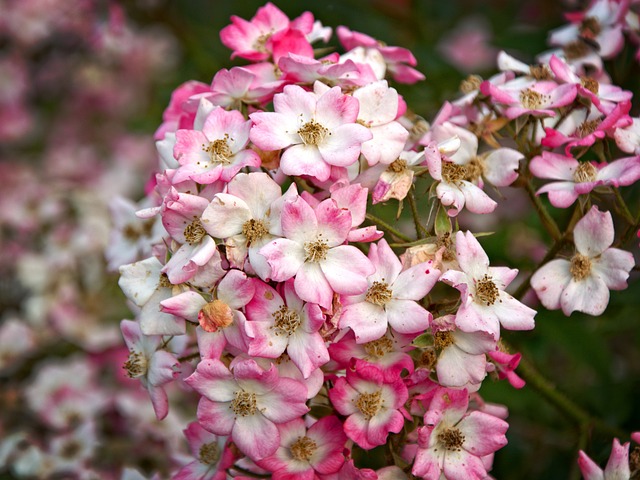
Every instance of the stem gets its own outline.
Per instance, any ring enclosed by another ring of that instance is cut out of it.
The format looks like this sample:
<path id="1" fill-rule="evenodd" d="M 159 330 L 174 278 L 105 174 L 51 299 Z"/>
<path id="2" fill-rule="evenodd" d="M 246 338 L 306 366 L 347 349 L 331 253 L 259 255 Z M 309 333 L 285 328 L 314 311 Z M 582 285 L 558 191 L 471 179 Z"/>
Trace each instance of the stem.
<path id="1" fill-rule="evenodd" d="M 636 222 L 620 192 L 619 188 L 613 187 L 613 191 L 615 196 L 616 202 L 621 210 L 624 217 L 626 221 L 629 225 L 634 225 Z"/>
<path id="2" fill-rule="evenodd" d="M 536 194 L 530 181 L 525 182 L 525 188 L 543 224 L 553 239 L 557 242 L 561 237 L 561 233 L 555 221 L 551 216 L 539 198 Z"/>
<path id="3" fill-rule="evenodd" d="M 415 198 L 413 192 L 409 192 L 408 196 L 407 196 L 411 210 L 418 239 L 426 238 L 428 232 L 426 230 L 423 226 L 420 221 L 419 214 Z"/>
<path id="4" fill-rule="evenodd" d="M 180 357 L 177 359 L 179 362 L 183 362 L 190 361 L 199 357 L 200 357 L 200 352 L 196 352 L 189 355 L 187 355 Z"/>
<path id="5" fill-rule="evenodd" d="M 263 474 L 255 473 L 249 470 L 243 468 L 236 465 L 234 465 L 229 469 L 231 470 L 235 470 L 243 474 L 244 475 L 254 478 L 270 478 L 273 476 L 270 474 Z"/>
<path id="6" fill-rule="evenodd" d="M 594 429 L 606 434 L 619 438 L 623 438 L 626 436 L 625 432 L 615 427 L 609 425 L 597 418 L 593 417 L 585 410 L 564 394 L 557 390 L 555 386 L 538 372 L 530 361 L 523 356 L 518 367 L 518 372 L 525 381 L 568 418 L 574 422 L 579 428 L 588 430 Z"/>
<path id="7" fill-rule="evenodd" d="M 388 231 L 392 235 L 406 242 L 411 242 L 414 240 L 402 233 L 381 219 L 369 213 L 366 213 L 366 218 L 384 230 Z"/>

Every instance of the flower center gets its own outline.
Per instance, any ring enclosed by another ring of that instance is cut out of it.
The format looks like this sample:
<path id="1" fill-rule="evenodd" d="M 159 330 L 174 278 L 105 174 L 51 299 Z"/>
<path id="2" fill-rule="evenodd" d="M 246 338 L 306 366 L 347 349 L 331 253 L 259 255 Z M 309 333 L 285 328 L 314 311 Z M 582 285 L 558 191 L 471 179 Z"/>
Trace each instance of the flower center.
<path id="1" fill-rule="evenodd" d="M 463 180 L 464 180 L 467 174 L 464 166 L 456 164 L 450 161 L 443 161 L 441 165 L 441 175 L 443 179 L 446 183 L 453 184 L 459 184 Z"/>
<path id="2" fill-rule="evenodd" d="M 465 437 L 458 428 L 452 427 L 453 428 L 448 428 L 438 434 L 438 440 L 447 450 L 454 451 L 460 451 L 463 444 L 465 440 Z"/>
<path id="3" fill-rule="evenodd" d="M 291 445 L 290 450 L 292 455 L 296 460 L 303 461 L 308 461 L 317 449 L 318 447 L 316 442 L 305 435 L 304 437 L 298 437 L 296 441 Z"/>
<path id="4" fill-rule="evenodd" d="M 597 95 L 599 91 L 599 85 L 598 81 L 590 77 L 582 77 L 580 80 L 582 86 L 586 89 Z"/>
<path id="5" fill-rule="evenodd" d="M 193 245 L 200 242 L 206 234 L 206 232 L 200 220 L 196 219 L 186 226 L 183 233 L 186 241 L 189 245 Z"/>
<path id="6" fill-rule="evenodd" d="M 246 237 L 248 246 L 249 245 L 250 247 L 252 243 L 259 240 L 269 233 L 263 221 L 261 220 L 250 219 L 242 225 L 242 234 Z"/>
<path id="7" fill-rule="evenodd" d="M 524 108 L 532 110 L 533 109 L 541 108 L 544 104 L 550 100 L 550 96 L 542 94 L 532 89 L 526 88 L 521 91 L 519 97 L 520 101 Z"/>
<path id="8" fill-rule="evenodd" d="M 550 69 L 547 65 L 543 65 L 537 64 L 539 65 L 530 65 L 530 76 L 537 80 L 551 80 L 553 77 Z"/>
<path id="9" fill-rule="evenodd" d="M 317 262 L 325 260 L 329 247 L 327 241 L 320 238 L 312 242 L 307 242 L 304 244 L 305 258 L 305 262 Z"/>
<path id="10" fill-rule="evenodd" d="M 127 374 L 130 378 L 134 378 L 142 376 L 147 373 L 148 365 L 147 359 L 142 353 L 135 351 L 131 351 L 128 358 L 123 367 L 126 370 Z"/>
<path id="11" fill-rule="evenodd" d="M 199 454 L 199 461 L 204 464 L 211 465 L 215 465 L 218 461 L 220 457 L 220 452 L 218 446 L 216 442 L 212 442 L 210 443 L 204 444 L 200 447 Z"/>
<path id="12" fill-rule="evenodd" d="M 494 304 L 499 297 L 499 291 L 492 278 L 485 274 L 483 278 L 477 281 L 476 288 L 476 295 L 477 299 L 483 303 L 488 306 Z"/>
<path id="13" fill-rule="evenodd" d="M 392 351 L 393 351 L 393 344 L 391 340 L 385 336 L 381 338 L 367 343 L 363 346 L 365 351 L 369 357 L 379 358 Z"/>
<path id="14" fill-rule="evenodd" d="M 443 350 L 454 343 L 453 336 L 450 331 L 439 331 L 434 334 L 434 345 L 437 350 Z"/>
<path id="15" fill-rule="evenodd" d="M 157 288 L 169 288 L 173 286 L 170 281 L 169 282 L 168 275 L 165 273 L 160 273 L 158 281 Z"/>
<path id="16" fill-rule="evenodd" d="M 589 39 L 594 39 L 597 35 L 601 33 L 602 29 L 600 24 L 597 18 L 593 17 L 586 17 L 582 22 L 579 29 L 581 37 Z"/>
<path id="17" fill-rule="evenodd" d="M 373 285 L 369 288 L 365 296 L 365 300 L 370 303 L 380 306 L 384 306 L 391 300 L 392 296 L 392 291 L 385 282 L 374 281 Z"/>
<path id="18" fill-rule="evenodd" d="M 407 170 L 407 164 L 406 160 L 398 159 L 393 162 L 387 167 L 387 170 L 392 172 L 395 173 L 401 173 Z"/>
<path id="19" fill-rule="evenodd" d="M 367 420 L 371 419 L 374 416 L 379 412 L 383 403 L 380 390 L 373 393 L 361 393 L 357 398 L 355 402 L 356 406 L 361 412 Z"/>
<path id="20" fill-rule="evenodd" d="M 275 320 L 276 335 L 284 334 L 290 336 L 297 330 L 301 323 L 300 315 L 295 311 L 288 309 L 287 305 L 282 305 L 277 311 L 272 314 Z"/>
<path id="21" fill-rule="evenodd" d="M 236 415 L 239 415 L 243 417 L 254 414 L 257 410 L 256 395 L 255 393 L 250 393 L 242 391 L 236 391 L 234 400 L 231 402 L 230 407 Z"/>
<path id="22" fill-rule="evenodd" d="M 311 120 L 303 125 L 297 132 L 300 137 L 305 145 L 317 146 L 324 141 L 324 138 L 329 134 L 330 134 L 329 130 L 318 123 L 314 120 Z"/>
<path id="23" fill-rule="evenodd" d="M 255 51 L 262 53 L 268 53 L 267 49 L 266 48 L 266 44 L 270 37 L 272 36 L 273 32 L 269 32 L 261 35 L 257 37 L 252 46 Z"/>
<path id="24" fill-rule="evenodd" d="M 233 311 L 227 304 L 220 300 L 217 299 L 204 305 L 198 314 L 198 321 L 203 330 L 207 332 L 215 332 L 220 328 L 225 328 L 233 323 Z"/>
<path id="25" fill-rule="evenodd" d="M 202 146 L 202 150 L 208 153 L 212 163 L 216 164 L 229 165 L 231 162 L 231 158 L 233 154 L 228 144 L 229 134 L 225 134 L 225 138 L 214 140 L 207 145 L 203 144 Z"/>
<path id="26" fill-rule="evenodd" d="M 590 49 L 584 41 L 580 40 L 576 40 L 564 46 L 563 50 L 567 60 L 574 60 L 585 56 L 590 53 Z"/>
<path id="27" fill-rule="evenodd" d="M 574 280 L 580 281 L 590 275 L 591 269 L 591 261 L 589 257 L 581 254 L 577 252 L 571 260 L 570 265 L 570 272 Z"/>
<path id="28" fill-rule="evenodd" d="M 597 173 L 597 169 L 589 162 L 582 162 L 578 167 L 574 173 L 574 181 L 578 183 L 591 182 L 596 180 Z"/>
<path id="29" fill-rule="evenodd" d="M 437 360 L 437 356 L 434 349 L 432 347 L 428 347 L 423 350 L 418 361 L 418 365 L 423 368 L 430 370 L 432 370 L 435 365 Z"/>
<path id="30" fill-rule="evenodd" d="M 591 120 L 586 120 L 577 127 L 576 132 L 581 138 L 583 138 L 591 134 L 596 130 L 600 123 L 600 119 L 595 119 Z"/>
<path id="31" fill-rule="evenodd" d="M 460 83 L 459 89 L 462 93 L 467 94 L 471 93 L 478 90 L 483 80 L 481 76 L 475 75 L 470 75 Z"/>
<path id="32" fill-rule="evenodd" d="M 62 458 L 71 460 L 75 458 L 79 454 L 82 452 L 82 444 L 77 440 L 70 440 L 65 443 L 61 449 L 59 454 Z"/>
<path id="33" fill-rule="evenodd" d="M 471 181 L 478 179 L 485 173 L 485 169 L 484 160 L 478 156 L 474 156 L 464 167 L 466 172 L 465 179 Z"/>

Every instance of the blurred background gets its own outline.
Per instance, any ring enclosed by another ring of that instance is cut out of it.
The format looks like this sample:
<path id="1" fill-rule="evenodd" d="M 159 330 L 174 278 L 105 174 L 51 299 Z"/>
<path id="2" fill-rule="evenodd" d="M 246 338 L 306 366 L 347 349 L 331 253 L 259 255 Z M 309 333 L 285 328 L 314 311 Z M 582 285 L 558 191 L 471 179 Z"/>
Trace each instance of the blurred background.
<path id="1" fill-rule="evenodd" d="M 160 425 L 153 422 L 147 395 L 118 371 L 127 356 L 117 324 L 131 315 L 117 286 L 117 275 L 103 256 L 120 241 L 110 233 L 115 219 L 131 216 L 137 207 L 123 199 L 138 202 L 156 164 L 153 136 L 174 88 L 189 79 L 209 83 L 218 70 L 243 63 L 232 59 L 217 35 L 233 14 L 249 20 L 265 2 L 250 0 L 240 2 L 147 0 L 112 2 L 85 0 L 0 0 L 0 478 L 43 478 L 47 462 L 90 464 L 101 478 L 118 478 L 123 466 L 166 473 L 171 466 L 163 452 L 185 450 L 181 431 L 190 412 L 186 408 Z M 458 96 L 460 82 L 472 72 L 486 78 L 495 72 L 495 56 L 501 48 L 527 63 L 545 49 L 548 31 L 564 24 L 562 12 L 580 7 L 580 2 L 500 0 L 484 1 L 348 0 L 313 2 L 286 0 L 275 2 L 291 19 L 308 9 L 327 27 L 342 25 L 413 52 L 427 80 L 414 85 L 396 86 L 412 110 L 430 121 L 445 100 Z M 625 442 L 630 432 L 640 430 L 640 297 L 637 282 L 624 292 L 613 292 L 606 314 L 596 318 L 574 313 L 569 319 L 555 311 L 539 313 L 535 331 L 504 334 L 506 339 L 562 391 L 595 416 L 620 431 Z M 582 432 L 529 385 L 521 390 L 487 379 L 480 392 L 487 401 L 504 404 L 510 409 L 509 445 L 497 453 L 492 475 L 499 479 L 564 479 L 577 476 L 576 455 L 581 447 L 602 465 L 609 456 L 612 436 Z M 496 215 L 500 223 L 479 225 L 497 234 L 481 240 L 493 263 L 531 270 L 548 241 L 534 213 L 523 215 L 516 202 L 501 206 Z M 638 65 L 630 49 L 608 68 L 615 82 L 638 93 Z M 75 411 L 65 403 L 86 402 L 83 412 Z M 75 443 L 85 447 L 72 453 L 63 448 Z M 638 209 L 637 189 L 630 194 L 633 208 Z M 632 114 L 639 115 L 637 100 Z"/>

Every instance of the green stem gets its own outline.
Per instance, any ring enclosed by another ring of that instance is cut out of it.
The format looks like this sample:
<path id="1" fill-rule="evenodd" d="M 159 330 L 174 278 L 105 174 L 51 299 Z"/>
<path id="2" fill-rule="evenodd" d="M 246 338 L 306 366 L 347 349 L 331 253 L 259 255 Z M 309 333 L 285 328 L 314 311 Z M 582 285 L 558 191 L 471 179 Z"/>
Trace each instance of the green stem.
<path id="1" fill-rule="evenodd" d="M 412 242 L 413 240 L 408 236 L 402 233 L 381 219 L 369 213 L 366 213 L 366 218 L 375 224 L 379 227 L 388 232 L 392 235 L 406 242 Z"/>
<path id="2" fill-rule="evenodd" d="M 244 475 L 254 478 L 270 478 L 273 476 L 270 474 L 263 474 L 255 473 L 249 470 L 243 468 L 236 465 L 233 465 L 230 469 L 230 470 L 234 470 L 239 472 L 243 474 Z"/>
<path id="3" fill-rule="evenodd" d="M 624 217 L 626 221 L 629 225 L 634 225 L 636 222 L 620 192 L 619 188 L 613 187 L 613 191 L 615 196 L 616 202 L 618 206 L 621 210 Z"/>
<path id="4" fill-rule="evenodd" d="M 561 233 L 555 221 L 551 216 L 544 205 L 536 194 L 530 181 L 525 182 L 525 188 L 544 226 L 555 241 L 558 241 L 561 237 Z"/>
<path id="5" fill-rule="evenodd" d="M 564 414 L 580 428 L 589 430 L 593 429 L 614 437 L 621 438 L 625 438 L 627 434 L 616 427 L 611 426 L 599 419 L 591 416 L 589 413 L 559 390 L 547 379 L 540 374 L 529 360 L 523 357 L 518 367 L 518 372 L 525 381 L 551 404 Z"/>
<path id="6" fill-rule="evenodd" d="M 555 257 L 565 243 L 564 236 L 563 238 L 558 239 L 550 249 L 542 260 L 520 285 L 516 291 L 514 292 L 513 297 L 519 300 L 526 294 L 530 287 L 530 282 L 533 275 L 539 268 Z"/>
<path id="7" fill-rule="evenodd" d="M 417 235 L 418 239 L 422 239 L 426 237 L 428 233 L 420 221 L 419 214 L 416 201 L 413 192 L 409 192 L 407 196 L 412 214 Z"/>

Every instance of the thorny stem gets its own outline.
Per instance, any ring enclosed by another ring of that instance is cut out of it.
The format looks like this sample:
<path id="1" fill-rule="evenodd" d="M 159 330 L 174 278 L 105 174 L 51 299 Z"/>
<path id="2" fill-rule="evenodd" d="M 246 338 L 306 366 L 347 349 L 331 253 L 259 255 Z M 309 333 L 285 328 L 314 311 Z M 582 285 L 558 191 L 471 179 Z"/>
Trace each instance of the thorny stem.
<path id="1" fill-rule="evenodd" d="M 406 242 L 412 242 L 413 240 L 408 236 L 402 233 L 381 219 L 369 213 L 366 213 L 366 218 L 381 228 L 387 231 L 392 235 Z"/>
<path id="2" fill-rule="evenodd" d="M 411 210 L 418 239 L 422 239 L 426 237 L 428 233 L 420 221 L 419 214 L 415 198 L 413 192 L 409 192 L 407 196 Z"/>

